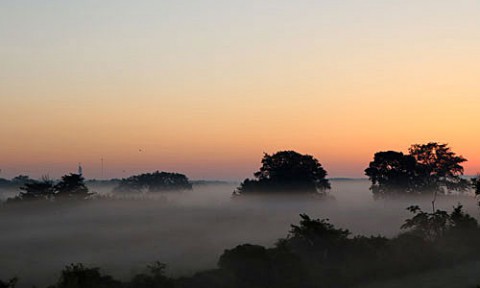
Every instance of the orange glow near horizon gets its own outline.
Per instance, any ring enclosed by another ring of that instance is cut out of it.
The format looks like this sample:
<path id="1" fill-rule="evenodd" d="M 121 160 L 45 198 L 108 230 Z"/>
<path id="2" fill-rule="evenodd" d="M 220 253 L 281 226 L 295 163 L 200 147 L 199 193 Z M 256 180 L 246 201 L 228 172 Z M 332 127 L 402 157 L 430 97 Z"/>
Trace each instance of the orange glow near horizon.
<path id="1" fill-rule="evenodd" d="M 57 10 L 44 7 L 30 19 L 25 17 L 24 10 L 12 4 L 0 10 L 0 18 L 8 24 L 0 41 L 3 51 L 0 57 L 0 130 L 2 134 L 0 154 L 0 177 L 12 177 L 22 173 L 38 177 L 46 173 L 56 177 L 75 171 L 79 161 L 84 167 L 85 175 L 90 178 L 100 178 L 100 158 L 105 158 L 105 177 L 124 177 L 136 173 L 155 170 L 183 172 L 193 179 L 244 179 L 257 170 L 264 152 L 271 153 L 281 150 L 293 150 L 315 156 L 327 170 L 330 177 L 363 177 L 363 171 L 377 151 L 391 150 L 406 151 L 411 144 L 435 141 L 449 144 L 453 151 L 469 160 L 464 166 L 468 175 L 480 172 L 479 133 L 480 81 L 479 4 L 468 5 L 434 1 L 390 6 L 381 1 L 368 1 L 370 10 L 351 0 L 348 5 L 304 2 L 267 4 L 248 1 L 233 1 L 229 5 L 220 3 L 213 7 L 187 7 L 172 3 L 153 3 L 132 7 L 118 7 L 118 12 L 106 3 L 94 8 L 84 4 L 55 4 Z M 150 11 L 168 13 L 160 17 Z M 87 12 L 89 22 L 79 16 Z"/>

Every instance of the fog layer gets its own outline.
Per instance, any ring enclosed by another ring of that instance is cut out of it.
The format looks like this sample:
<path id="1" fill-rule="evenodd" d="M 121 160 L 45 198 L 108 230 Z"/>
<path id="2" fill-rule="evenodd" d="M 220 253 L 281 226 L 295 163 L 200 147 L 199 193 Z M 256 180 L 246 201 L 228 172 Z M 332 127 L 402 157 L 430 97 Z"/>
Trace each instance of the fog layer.
<path id="1" fill-rule="evenodd" d="M 215 267 L 218 258 L 224 250 L 243 243 L 250 243 L 271 246 L 278 239 L 286 236 L 291 224 L 298 223 L 300 213 L 306 213 L 314 218 L 327 218 L 338 227 L 348 228 L 355 234 L 392 236 L 400 232 L 400 226 L 409 215 L 405 208 L 413 204 L 419 205 L 425 210 L 431 210 L 431 198 L 408 198 L 393 200 L 374 200 L 368 188 L 369 182 L 365 180 L 333 180 L 330 195 L 327 199 L 306 198 L 244 197 L 231 198 L 237 184 L 196 185 L 192 191 L 151 195 L 124 196 L 77 203 L 21 203 L 17 205 L 6 205 L 0 208 L 0 280 L 16 276 L 20 277 L 20 286 L 52 284 L 58 277 L 58 272 L 67 264 L 79 262 L 92 266 L 98 266 L 120 279 L 127 279 L 142 270 L 149 264 L 157 260 L 167 264 L 169 275 L 188 275 L 198 271 Z M 478 215 L 474 196 L 437 197 L 436 208 L 449 209 L 456 204 L 461 202 L 472 216 Z M 106 187 L 103 192 L 97 187 L 99 194 L 108 194 L 111 187 Z"/>

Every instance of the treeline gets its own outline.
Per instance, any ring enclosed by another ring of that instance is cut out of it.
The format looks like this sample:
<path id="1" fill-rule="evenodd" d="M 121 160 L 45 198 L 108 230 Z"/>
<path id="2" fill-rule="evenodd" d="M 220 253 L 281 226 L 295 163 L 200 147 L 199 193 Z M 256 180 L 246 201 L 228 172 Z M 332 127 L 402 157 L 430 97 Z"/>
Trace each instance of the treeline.
<path id="1" fill-rule="evenodd" d="M 464 171 L 462 164 L 467 161 L 464 157 L 456 155 L 447 144 L 432 142 L 425 144 L 413 144 L 408 150 L 408 154 L 396 151 L 383 151 L 375 153 L 374 158 L 364 172 L 371 182 L 371 189 L 375 197 L 383 197 L 399 195 L 422 195 L 434 193 L 448 194 L 453 192 L 464 193 L 474 188 L 476 195 L 480 195 L 480 177 L 468 180 L 463 177 Z M 253 174 L 254 179 L 245 179 L 233 193 L 235 196 L 246 195 L 270 195 L 279 194 L 298 195 L 303 194 L 324 196 L 331 187 L 327 172 L 316 158 L 310 155 L 304 155 L 294 151 L 280 151 L 270 155 L 264 153 L 259 170 Z M 47 178 L 40 181 L 32 180 L 25 176 L 19 176 L 9 181 L 0 179 L 0 185 L 17 184 L 21 183 L 21 193 L 13 200 L 54 199 L 61 197 L 68 198 L 84 199 L 92 195 L 85 186 L 83 177 L 77 173 L 63 176 L 61 181 L 57 185 Z M 192 190 L 192 184 L 185 175 L 178 173 L 155 171 L 157 172 L 136 175 L 116 181 L 115 193 L 136 192 L 159 192 L 185 190 Z"/>
<path id="2" fill-rule="evenodd" d="M 44 200 L 73 199 L 78 200 L 87 198 L 93 194 L 89 190 L 85 184 L 83 176 L 79 174 L 70 174 L 68 175 L 64 175 L 58 183 L 46 177 L 41 180 L 32 180 L 28 179 L 20 188 L 20 193 L 13 198 L 7 199 L 7 203 L 15 202 L 39 200 Z"/>
<path id="3" fill-rule="evenodd" d="M 114 188 L 114 192 L 159 192 L 164 191 L 187 190 L 192 190 L 192 185 L 189 180 L 185 175 L 177 173 L 161 172 L 157 171 L 153 173 L 146 173 L 129 177 L 121 180 L 118 186 Z"/>
<path id="4" fill-rule="evenodd" d="M 3 189 L 17 189 L 27 183 L 28 183 L 35 180 L 33 178 L 32 180 L 29 176 L 25 175 L 19 175 L 9 180 L 4 178 L 0 178 L 0 188 Z"/>
<path id="5" fill-rule="evenodd" d="M 154 288 L 195 288 L 202 287 L 235 288 L 246 287 L 261 288 L 272 287 L 285 288 L 304 287 L 308 288 L 323 287 L 349 287 L 374 281 L 391 279 L 432 269 L 451 266 L 469 260 L 480 260 L 480 252 L 478 245 L 480 238 L 480 230 L 476 219 L 465 213 L 460 205 L 450 212 L 438 210 L 432 213 L 425 212 L 415 205 L 408 208 L 414 215 L 401 227 L 404 232 L 391 239 L 380 236 L 352 236 L 348 230 L 337 228 L 327 220 L 313 219 L 302 213 L 299 224 L 292 225 L 287 237 L 278 240 L 274 246 L 269 248 L 258 245 L 244 244 L 224 251 L 218 261 L 218 268 L 197 273 L 189 277 L 172 278 L 165 275 L 165 265 L 158 263 L 147 267 L 145 272 L 137 275 L 128 281 L 120 281 L 96 268 L 86 267 L 81 264 L 68 265 L 62 272 L 57 282 L 47 288 Z M 0 287 L 15 287 L 18 280 L 14 278 L 8 281 L 0 282 Z"/>
<path id="6" fill-rule="evenodd" d="M 385 197 L 401 195 L 426 195 L 437 194 L 464 193 L 474 188 L 476 195 L 480 195 L 480 176 L 473 179 L 465 179 L 463 163 L 467 161 L 464 157 L 456 155 L 448 145 L 435 142 L 424 144 L 415 144 L 410 146 L 407 154 L 396 151 L 381 151 L 374 154 L 374 158 L 364 171 L 371 183 L 370 189 L 376 197 Z M 254 179 L 245 179 L 234 193 L 236 195 L 267 194 L 307 194 L 324 195 L 331 187 L 326 171 L 317 159 L 309 155 L 303 155 L 294 151 L 281 151 L 272 155 L 264 154 L 260 169 L 254 173 Z"/>
<path id="7" fill-rule="evenodd" d="M 71 173 L 67 175 L 62 176 L 60 181 L 55 181 L 45 176 L 40 180 L 35 180 L 23 175 L 18 176 L 9 181 L 4 182 L 7 187 L 19 187 L 20 192 L 17 196 L 7 199 L 6 203 L 16 203 L 26 201 L 32 201 L 41 200 L 45 201 L 72 200 L 83 200 L 92 199 L 99 196 L 96 192 L 91 192 L 87 186 L 84 177 L 80 174 Z M 107 184 L 112 183 L 116 185 L 113 191 L 117 193 L 130 192 L 161 192 L 177 190 L 188 190 L 192 189 L 192 185 L 186 176 L 182 174 L 156 171 L 152 173 L 146 173 L 129 177 L 119 180 L 108 181 Z M 105 180 L 99 183 L 95 182 L 99 185 L 105 184 Z"/>

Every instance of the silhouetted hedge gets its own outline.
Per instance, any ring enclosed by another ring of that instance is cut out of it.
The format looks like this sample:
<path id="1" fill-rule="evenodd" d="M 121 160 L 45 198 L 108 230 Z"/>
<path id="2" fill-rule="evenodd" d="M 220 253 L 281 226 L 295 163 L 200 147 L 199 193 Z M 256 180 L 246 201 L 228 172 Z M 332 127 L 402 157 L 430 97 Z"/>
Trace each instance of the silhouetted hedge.
<path id="1" fill-rule="evenodd" d="M 122 179 L 118 185 L 114 190 L 114 192 L 159 192 L 163 191 L 186 190 L 192 190 L 192 185 L 189 180 L 185 175 L 177 173 L 162 172 L 156 171 L 156 172 L 137 175 Z"/>

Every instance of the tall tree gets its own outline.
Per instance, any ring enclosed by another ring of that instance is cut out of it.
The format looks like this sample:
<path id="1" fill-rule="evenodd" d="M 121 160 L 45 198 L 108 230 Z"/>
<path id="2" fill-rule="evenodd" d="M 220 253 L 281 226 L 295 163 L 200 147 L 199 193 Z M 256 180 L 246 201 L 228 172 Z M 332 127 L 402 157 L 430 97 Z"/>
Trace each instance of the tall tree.
<path id="1" fill-rule="evenodd" d="M 9 198 L 8 201 L 13 202 L 28 200 L 46 200 L 69 199 L 85 199 L 89 196 L 96 193 L 90 193 L 88 188 L 85 184 L 82 176 L 78 174 L 63 175 L 61 179 L 56 185 L 51 179 L 46 176 L 42 177 L 42 181 L 30 180 L 22 186 L 21 185 L 19 195 L 13 198 Z"/>
<path id="2" fill-rule="evenodd" d="M 21 192 L 20 192 L 19 196 L 14 199 L 16 200 L 46 200 L 53 199 L 55 192 L 54 182 L 48 176 L 43 176 L 41 181 L 30 180 L 20 187 Z"/>
<path id="3" fill-rule="evenodd" d="M 294 151 L 281 151 L 271 155 L 265 153 L 261 162 L 263 166 L 254 174 L 255 180 L 247 179 L 242 183 L 238 189 L 238 193 L 242 194 L 246 193 L 265 192 L 279 192 L 322 193 L 331 188 L 328 179 L 326 179 L 327 173 L 317 159 L 309 155 L 303 155 Z"/>
<path id="4" fill-rule="evenodd" d="M 374 156 L 374 160 L 370 162 L 369 167 L 365 170 L 365 174 L 369 177 L 372 182 L 371 190 L 376 196 L 386 194 L 397 193 L 400 191 L 407 193 L 411 193 L 415 192 L 417 177 L 417 170 L 416 168 L 417 164 L 414 158 L 409 155 L 405 155 L 401 152 L 391 151 L 386 151 L 384 152 L 377 152 Z"/>
<path id="5" fill-rule="evenodd" d="M 75 174 L 63 175 L 61 181 L 55 185 L 56 194 L 55 195 L 56 197 L 67 198 L 83 199 L 91 195 L 88 188 L 85 184 L 83 176 L 79 174 Z"/>
<path id="6" fill-rule="evenodd" d="M 460 177 L 464 174 L 464 169 L 461 163 L 468 161 L 464 157 L 456 155 L 447 144 L 440 144 L 436 142 L 431 142 L 426 144 L 415 144 L 410 147 L 409 150 L 410 155 L 414 157 L 424 174 L 424 182 L 425 188 L 432 190 L 444 192 L 457 191 L 465 191 L 468 187 L 468 181 Z"/>
<path id="7" fill-rule="evenodd" d="M 461 156 L 457 156 L 446 144 L 441 144 L 434 142 L 426 144 L 414 144 L 409 149 L 409 154 L 403 154 L 402 152 L 390 151 L 375 153 L 374 159 L 364 173 L 368 176 L 372 183 L 371 188 L 375 195 L 398 194 L 406 194 L 434 192 L 438 192 L 445 193 L 453 191 L 465 191 L 469 186 L 469 182 L 461 177 L 464 171 L 461 164 L 467 160 Z"/>

